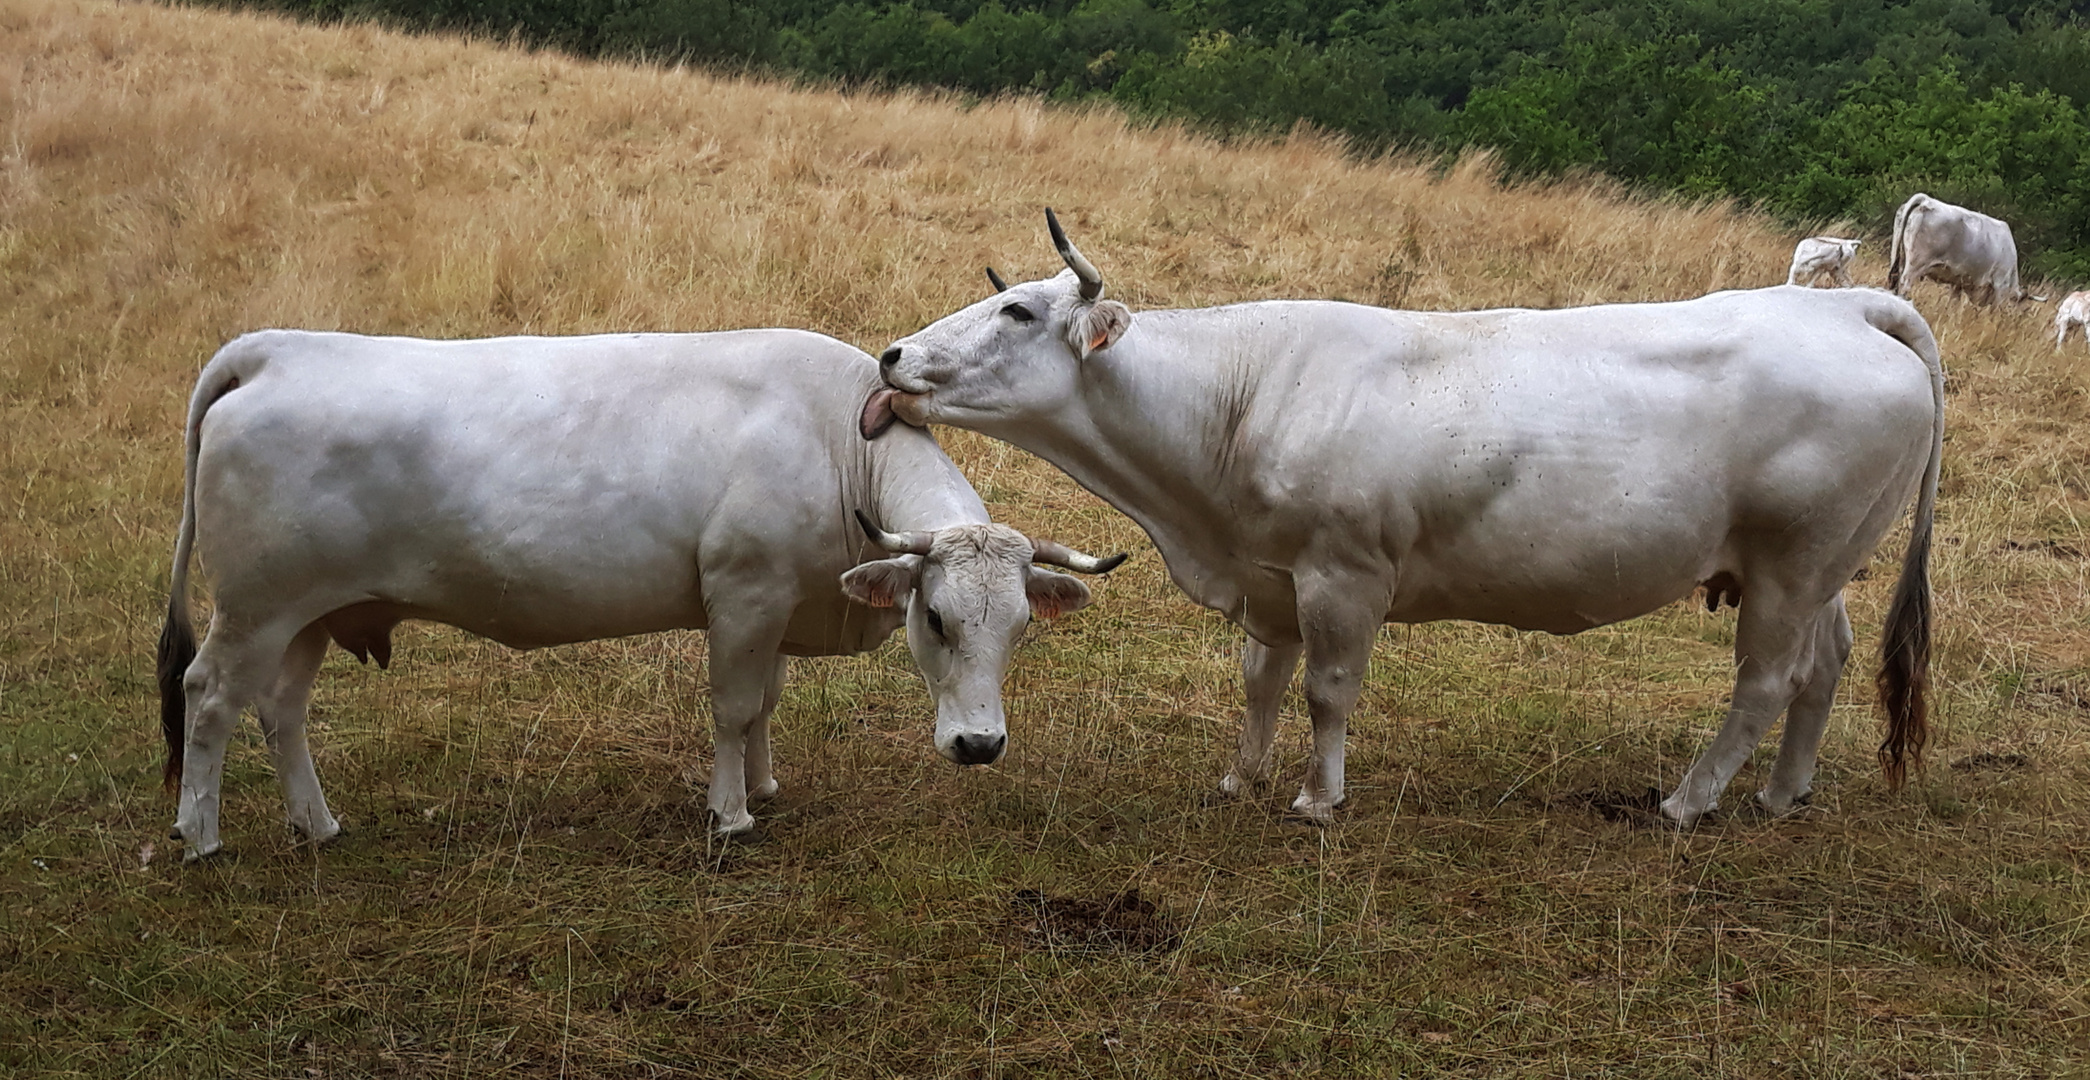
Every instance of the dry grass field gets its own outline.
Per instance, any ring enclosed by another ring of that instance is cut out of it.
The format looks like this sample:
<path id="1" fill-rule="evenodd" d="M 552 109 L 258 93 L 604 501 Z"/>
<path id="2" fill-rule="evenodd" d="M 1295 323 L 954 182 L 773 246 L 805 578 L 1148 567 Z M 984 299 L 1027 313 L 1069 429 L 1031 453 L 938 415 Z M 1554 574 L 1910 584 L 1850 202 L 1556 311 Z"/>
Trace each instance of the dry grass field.
<path id="1" fill-rule="evenodd" d="M 1208 1076 L 1339 1075 L 1878 1077 L 2083 1075 L 2090 1058 L 2090 715 L 2088 354 L 2052 352 L 2045 307 L 1983 311 L 1922 291 L 1952 372 L 1938 583 L 1937 727 L 1929 769 L 1897 794 L 1878 778 L 1870 682 L 1880 614 L 1905 527 L 1851 591 L 1860 649 L 1829 729 L 1815 808 L 1779 822 L 1732 810 L 1683 835 L 1620 808 L 1677 778 L 1724 708 L 1734 616 L 1683 603 L 1630 624 L 1563 639 L 1459 623 L 1387 630 L 1351 736 L 1349 808 L 1324 830 L 1282 816 L 1304 756 L 1303 712 L 1288 706 L 1280 785 L 1257 800 L 1213 800 L 1240 706 L 1236 632 L 1178 595 L 1138 529 L 1029 456 L 960 432 L 943 438 L 1003 521 L 1133 557 L 1083 613 L 1031 631 L 1007 686 L 1013 751 L 997 768 L 957 771 L 930 750 L 928 701 L 897 641 L 864 659 L 796 661 L 777 724 L 783 794 L 750 844 L 710 841 L 702 802 L 710 749 L 701 636 L 662 636 L 519 655 L 438 627 L 407 628 L 390 673 L 330 657 L 314 703 L 318 767 L 349 834 L 322 850 L 292 844 L 258 733 L 243 727 L 228 766 L 225 855 L 185 868 L 167 839 L 151 666 L 179 500 L 182 413 L 195 371 L 225 338 L 264 325 L 440 336 L 785 325 L 819 328 L 872 350 L 981 294 L 983 263 L 1025 279 L 1058 269 L 1039 211 L 1050 203 L 1134 309 L 1295 295 L 1447 309 L 1671 298 L 1781 281 L 1793 238 L 1740 208 L 1638 200 L 1602 183 L 1504 188 L 1484 163 L 1358 162 L 1317 136 L 1239 146 L 1035 104 L 816 92 L 435 39 L 90 0 L 0 0 L 0 1073 L 23 1076 Z M 1760 784 L 1768 753 L 1737 778 L 1730 808 Z M 1865 247 L 1861 280 L 1884 278 L 1884 243 Z"/>

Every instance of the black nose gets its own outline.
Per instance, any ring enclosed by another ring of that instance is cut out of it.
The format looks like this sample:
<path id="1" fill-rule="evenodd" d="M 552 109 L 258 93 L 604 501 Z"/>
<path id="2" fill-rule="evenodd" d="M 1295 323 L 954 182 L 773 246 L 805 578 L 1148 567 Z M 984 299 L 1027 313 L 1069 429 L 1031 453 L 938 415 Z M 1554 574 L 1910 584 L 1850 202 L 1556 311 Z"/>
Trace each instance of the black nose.
<path id="1" fill-rule="evenodd" d="M 898 346 L 894 346 L 887 349 L 880 357 L 880 363 L 882 367 L 889 368 L 900 360 L 902 349 Z"/>
<path id="2" fill-rule="evenodd" d="M 1000 757 L 1007 741 L 1005 735 L 960 735 L 955 738 L 953 747 L 956 763 L 964 765 L 990 765 Z"/>

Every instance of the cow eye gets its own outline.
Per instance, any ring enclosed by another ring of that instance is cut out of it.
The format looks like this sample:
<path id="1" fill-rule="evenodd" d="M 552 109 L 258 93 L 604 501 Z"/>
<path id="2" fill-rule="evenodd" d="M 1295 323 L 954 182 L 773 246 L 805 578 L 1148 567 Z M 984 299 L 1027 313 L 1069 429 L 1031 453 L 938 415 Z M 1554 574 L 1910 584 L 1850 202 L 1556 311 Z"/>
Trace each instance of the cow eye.
<path id="1" fill-rule="evenodd" d="M 928 608 L 925 614 L 926 620 L 931 630 L 940 638 L 945 637 L 945 631 L 943 621 L 939 613 L 934 608 Z"/>
<path id="2" fill-rule="evenodd" d="M 1036 316 L 1020 303 L 1010 303 L 1001 309 L 1002 314 L 1006 315 L 1020 323 L 1028 323 L 1034 321 Z"/>

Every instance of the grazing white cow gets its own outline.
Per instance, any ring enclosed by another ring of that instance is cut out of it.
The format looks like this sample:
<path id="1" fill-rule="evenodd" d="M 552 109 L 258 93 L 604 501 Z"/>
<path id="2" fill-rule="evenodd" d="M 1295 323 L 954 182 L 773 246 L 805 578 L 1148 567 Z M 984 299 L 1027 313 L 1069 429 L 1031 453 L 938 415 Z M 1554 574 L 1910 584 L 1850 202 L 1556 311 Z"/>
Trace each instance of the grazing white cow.
<path id="1" fill-rule="evenodd" d="M 1855 284 L 1848 269 L 1862 241 L 1828 236 L 1804 238 L 1797 244 L 1793 256 L 1787 284 L 1815 286 L 1824 274 L 1829 275 L 1837 287 L 1849 288 Z"/>
<path id="2" fill-rule="evenodd" d="M 881 358 L 887 387 L 868 398 L 860 425 L 868 438 L 899 420 L 972 428 L 1040 455 L 1137 521 L 1157 544 L 1178 587 L 1246 629 L 1247 712 L 1226 791 L 1235 792 L 1267 776 L 1279 703 L 1303 653 L 1314 748 L 1295 812 L 1326 821 L 1343 798 L 1343 737 L 1381 623 L 1465 619 L 1565 634 L 1635 617 L 1705 587 L 1709 603 L 1739 603 L 1736 688 L 1723 728 L 1661 807 L 1679 825 L 1703 816 L 1779 715 L 1788 716 L 1780 755 L 1758 800 L 1779 814 L 1808 796 L 1819 742 L 1852 639 L 1841 591 L 1915 496 L 1915 524 L 1886 625 L 1881 689 L 1889 723 L 1879 758 L 1894 783 L 1922 751 L 1929 630 L 1928 559 L 1943 432 L 1943 372 L 1931 330 L 1910 304 L 1877 291 L 1776 287 L 1684 301 L 1547 311 L 1403 312 L 1328 301 L 1275 301 L 1137 314 L 1101 296 L 1102 278 L 1047 215 L 1068 270 L 994 294 L 896 342 Z"/>
<path id="3" fill-rule="evenodd" d="M 875 648 L 900 624 L 937 705 L 936 748 L 956 764 L 992 763 L 1007 741 L 999 684 L 1031 612 L 1050 617 L 1084 607 L 1091 595 L 1079 580 L 1031 566 L 1034 559 L 1092 573 L 1116 566 L 990 522 L 979 497 L 925 433 L 866 447 L 850 426 L 880 375 L 866 353 L 822 335 L 788 329 L 732 332 L 442 341 L 286 331 L 251 333 L 225 346 L 202 371 L 187 414 L 185 495 L 159 663 L 169 787 L 181 788 L 176 833 L 192 859 L 218 850 L 222 756 L 241 710 L 255 704 L 284 791 L 291 825 L 316 842 L 339 832 L 316 778 L 304 732 L 307 699 L 328 641 L 387 666 L 392 628 L 405 618 L 443 622 L 521 649 L 683 628 L 709 628 L 716 749 L 708 803 L 721 833 L 751 829 L 748 798 L 774 795 L 768 728 L 789 656 L 848 654 Z M 193 640 L 186 582 L 193 549 L 214 577 L 215 614 L 199 654 Z M 876 530 L 865 515 L 903 532 Z"/>
<path id="4" fill-rule="evenodd" d="M 1907 299 L 1917 281 L 1931 278 L 1952 287 L 1958 296 L 1992 306 L 2000 296 L 2017 302 L 2028 298 L 2018 279 L 2018 255 L 2010 225 L 1998 219 L 1918 193 L 1911 196 L 1897 212 L 1891 240 L 1888 289 Z"/>
<path id="5" fill-rule="evenodd" d="M 2064 297 L 2057 309 L 2054 323 L 2056 334 L 2056 351 L 2062 347 L 2071 329 L 2080 329 L 2084 333 L 2086 344 L 2090 344 L 2090 291 L 2076 291 Z"/>

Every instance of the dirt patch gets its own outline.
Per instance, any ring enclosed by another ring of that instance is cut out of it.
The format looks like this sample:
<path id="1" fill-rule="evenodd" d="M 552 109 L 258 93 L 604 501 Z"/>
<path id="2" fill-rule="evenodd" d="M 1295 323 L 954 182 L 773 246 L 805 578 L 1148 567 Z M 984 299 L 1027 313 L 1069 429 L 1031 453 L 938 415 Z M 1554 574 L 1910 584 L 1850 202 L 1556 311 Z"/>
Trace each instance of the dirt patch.
<path id="1" fill-rule="evenodd" d="M 1012 922 L 1017 935 L 1029 946 L 1057 951 L 1151 953 L 1172 951 L 1181 944 L 1182 931 L 1178 921 L 1133 889 L 1098 898 L 1054 897 L 1033 889 L 1020 889 L 1011 895 Z"/>
<path id="2" fill-rule="evenodd" d="M 2076 547 L 2050 538 L 2031 540 L 2006 539 L 2000 546 L 2000 550 L 2044 553 L 2054 557 L 2080 560 L 2084 558 L 2084 553 Z"/>
<path id="3" fill-rule="evenodd" d="M 1581 806 L 1595 813 L 1607 821 L 1651 828 L 1668 826 L 1667 819 L 1660 814 L 1660 805 L 1666 794 L 1658 788 L 1648 787 L 1637 793 L 1602 790 L 1594 790 L 1578 793 L 1563 800 L 1566 804 Z"/>
<path id="4" fill-rule="evenodd" d="M 1951 763 L 1951 768 L 1956 771 L 1964 772 L 1987 771 L 2019 771 L 2029 768 L 2030 760 L 2027 755 L 2016 753 L 1995 753 L 1985 752 L 1959 759 Z"/>

